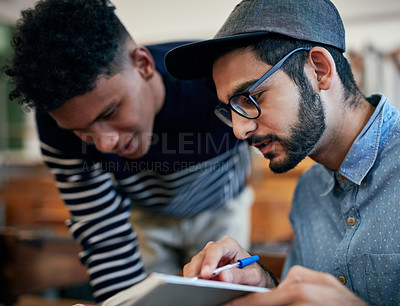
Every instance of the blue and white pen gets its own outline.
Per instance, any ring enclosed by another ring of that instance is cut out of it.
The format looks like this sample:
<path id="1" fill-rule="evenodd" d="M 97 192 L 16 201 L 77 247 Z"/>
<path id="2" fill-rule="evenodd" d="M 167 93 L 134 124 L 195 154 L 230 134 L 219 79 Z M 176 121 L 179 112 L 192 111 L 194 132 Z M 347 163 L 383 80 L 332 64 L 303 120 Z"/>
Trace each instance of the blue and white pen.
<path id="1" fill-rule="evenodd" d="M 240 268 L 240 269 L 253 263 L 258 261 L 259 260 L 259 256 L 255 255 L 255 256 L 248 257 L 243 259 L 237 260 L 237 262 L 233 264 L 229 264 L 218 268 L 213 271 L 213 276 L 215 276 L 219 274 L 221 272 L 228 269 L 235 268 Z"/>

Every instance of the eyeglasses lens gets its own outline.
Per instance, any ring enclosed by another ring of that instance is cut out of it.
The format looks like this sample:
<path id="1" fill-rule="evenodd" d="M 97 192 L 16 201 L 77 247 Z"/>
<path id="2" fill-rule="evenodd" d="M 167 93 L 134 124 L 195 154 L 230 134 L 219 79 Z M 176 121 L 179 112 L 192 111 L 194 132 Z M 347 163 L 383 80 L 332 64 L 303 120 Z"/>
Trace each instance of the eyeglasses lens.
<path id="1" fill-rule="evenodd" d="M 223 122 L 229 126 L 232 127 L 232 121 L 231 110 L 223 107 L 217 107 L 214 112 L 217 117 Z"/>
<path id="2" fill-rule="evenodd" d="M 259 113 L 259 112 L 256 106 L 256 102 L 251 96 L 243 95 L 238 95 L 231 98 L 230 103 L 232 107 L 237 112 L 241 115 L 247 118 L 254 118 L 258 117 Z"/>

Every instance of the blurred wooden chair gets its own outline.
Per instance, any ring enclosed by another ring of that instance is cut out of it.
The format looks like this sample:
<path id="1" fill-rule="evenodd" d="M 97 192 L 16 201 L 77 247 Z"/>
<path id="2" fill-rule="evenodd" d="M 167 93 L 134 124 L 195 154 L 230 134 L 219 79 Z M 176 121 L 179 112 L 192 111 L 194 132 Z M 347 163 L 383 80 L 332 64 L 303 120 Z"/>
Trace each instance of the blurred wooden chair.
<path id="1" fill-rule="evenodd" d="M 24 294 L 39 294 L 52 289 L 63 288 L 74 285 L 88 283 L 88 277 L 85 269 L 79 261 L 77 255 L 79 251 L 79 246 L 70 239 L 57 237 L 52 235 L 51 231 L 45 230 L 13 228 L 1 228 L 0 233 L 0 303 L 7 305 L 13 305 L 18 301 L 18 297 Z"/>
<path id="2" fill-rule="evenodd" d="M 267 267 L 279 280 L 283 264 L 293 239 L 293 234 L 289 219 L 289 214 L 295 188 L 299 177 L 312 166 L 313 162 L 311 159 L 307 158 L 294 169 L 282 174 L 276 174 L 271 171 L 267 160 L 259 154 L 253 154 L 252 174 L 250 178 L 250 184 L 253 188 L 255 192 L 255 200 L 252 209 L 251 252 L 260 256 L 260 263 Z"/>

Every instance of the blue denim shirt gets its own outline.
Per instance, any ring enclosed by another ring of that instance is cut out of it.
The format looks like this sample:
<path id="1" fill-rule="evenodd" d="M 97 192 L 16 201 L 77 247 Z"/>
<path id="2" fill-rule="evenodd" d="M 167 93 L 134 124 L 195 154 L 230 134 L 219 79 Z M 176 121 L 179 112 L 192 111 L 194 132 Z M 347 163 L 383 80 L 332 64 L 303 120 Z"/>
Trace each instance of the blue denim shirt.
<path id="1" fill-rule="evenodd" d="M 374 97 L 380 100 L 370 120 L 355 140 L 338 171 L 332 171 L 319 164 L 315 164 L 300 178 L 295 193 L 290 218 L 296 239 L 285 263 L 283 273 L 284 277 L 290 267 L 297 264 L 316 270 L 330 273 L 341 280 L 351 290 L 365 301 L 375 305 L 400 305 L 400 113 L 385 96 Z"/>

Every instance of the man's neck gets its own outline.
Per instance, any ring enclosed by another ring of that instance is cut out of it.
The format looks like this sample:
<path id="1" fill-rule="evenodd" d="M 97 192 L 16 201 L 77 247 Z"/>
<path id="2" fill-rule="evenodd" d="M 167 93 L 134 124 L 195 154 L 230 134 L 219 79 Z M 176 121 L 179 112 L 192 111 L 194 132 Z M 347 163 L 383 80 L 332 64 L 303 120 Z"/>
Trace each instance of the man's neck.
<path id="1" fill-rule="evenodd" d="M 165 86 L 162 77 L 158 71 L 157 70 L 152 81 L 151 87 L 155 95 L 155 109 L 157 115 L 161 110 L 164 104 L 166 92 Z"/>
<path id="2" fill-rule="evenodd" d="M 324 133 L 325 140 L 321 140 L 326 144 L 321 146 L 321 149 L 310 155 L 310 158 L 332 170 L 337 171 L 342 163 L 355 140 L 369 120 L 375 109 L 367 100 L 363 99 L 362 98 L 361 105 L 356 108 L 347 108 L 345 109 L 341 108 L 339 112 L 337 112 L 334 124 L 329 127 L 325 135 Z"/>

